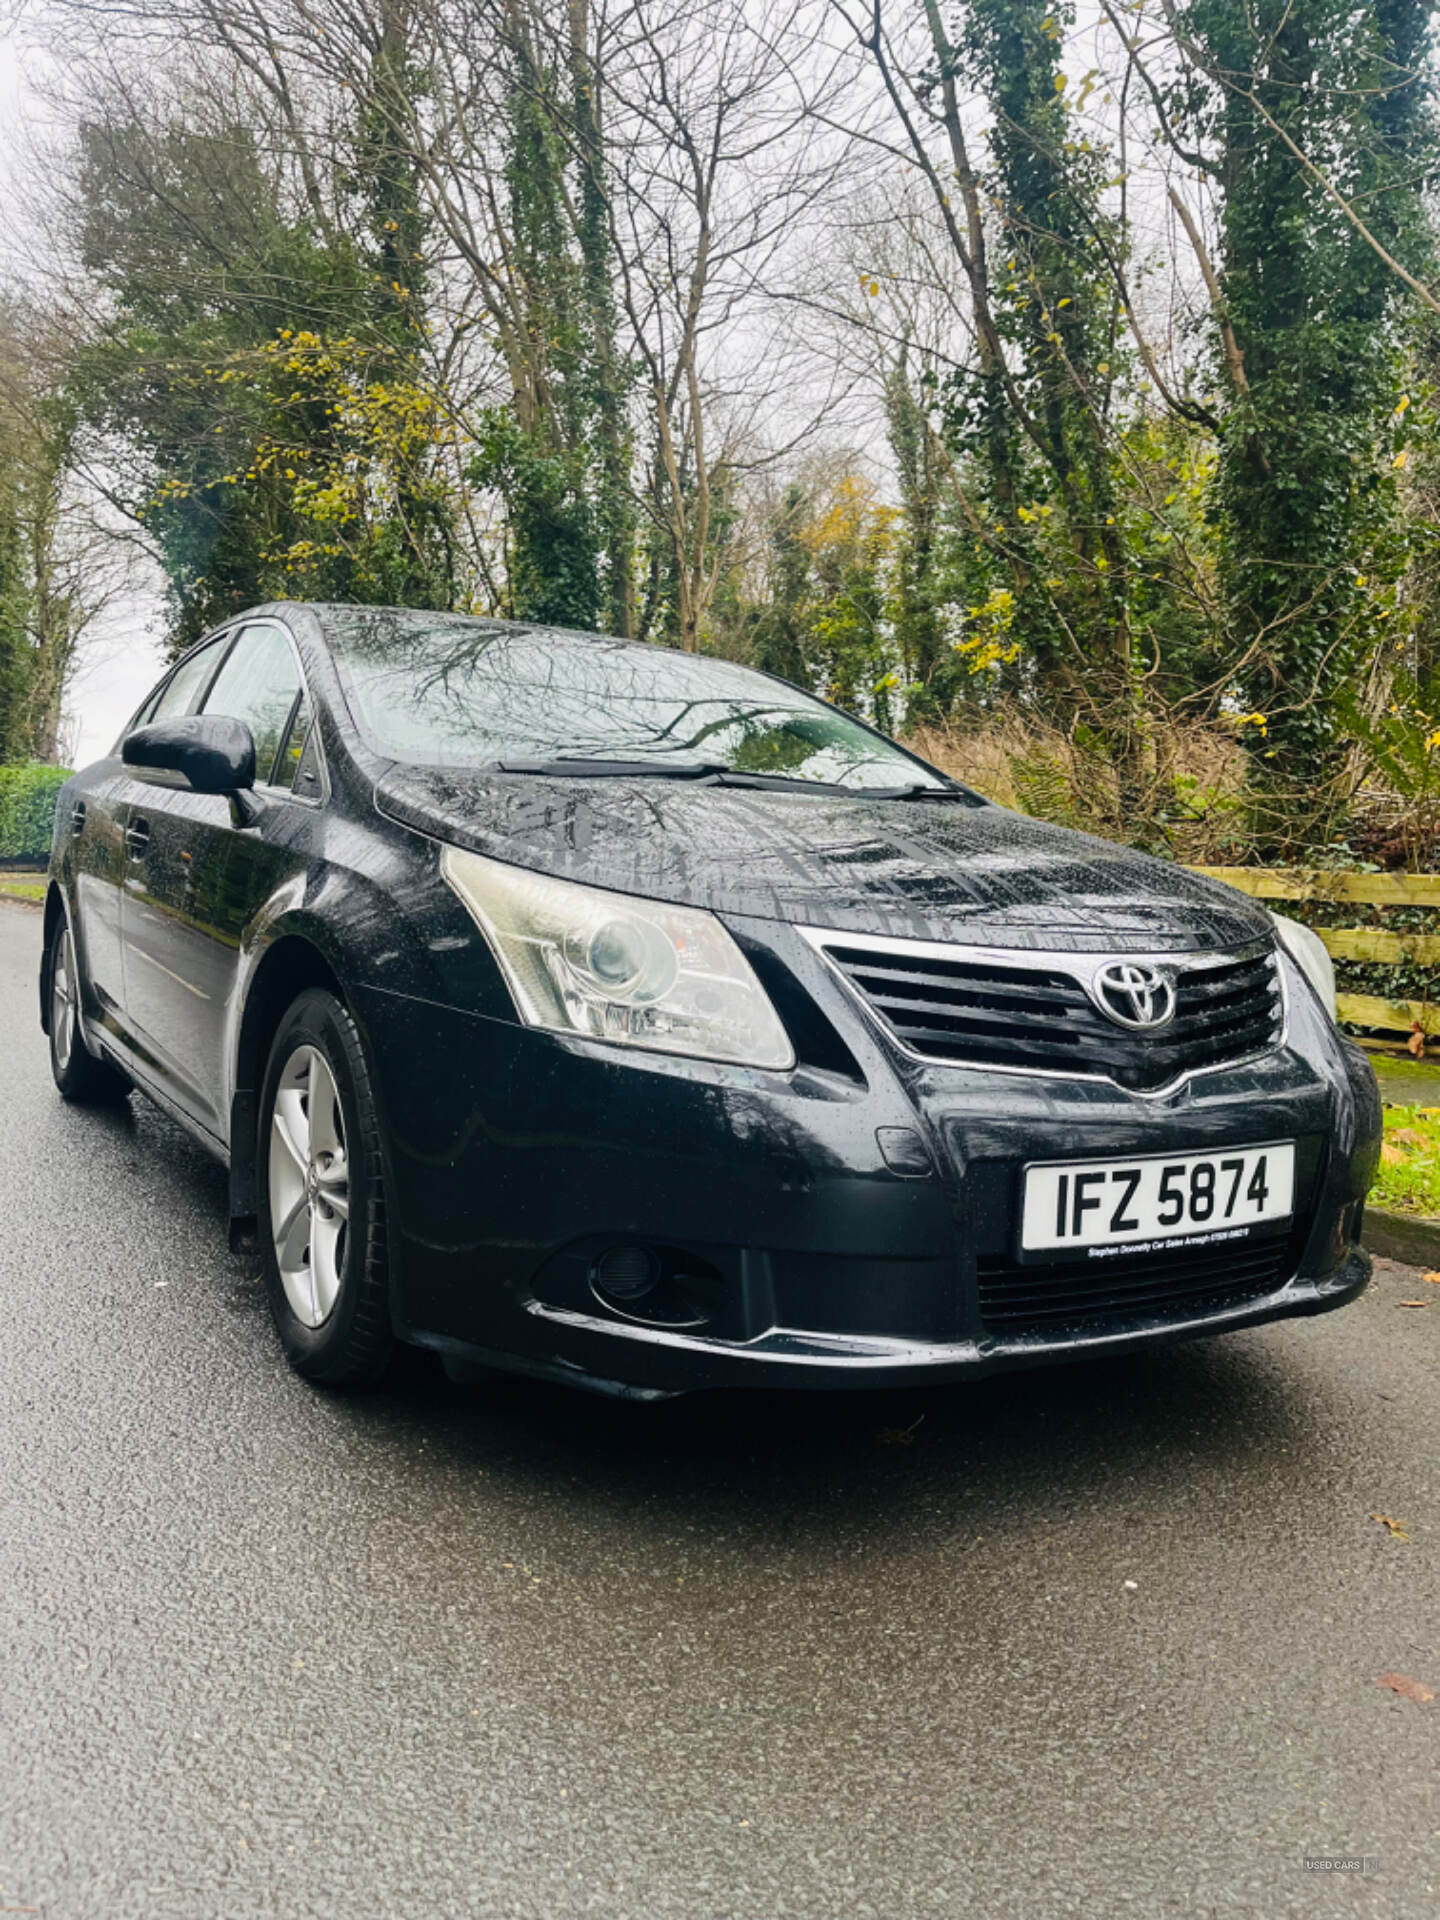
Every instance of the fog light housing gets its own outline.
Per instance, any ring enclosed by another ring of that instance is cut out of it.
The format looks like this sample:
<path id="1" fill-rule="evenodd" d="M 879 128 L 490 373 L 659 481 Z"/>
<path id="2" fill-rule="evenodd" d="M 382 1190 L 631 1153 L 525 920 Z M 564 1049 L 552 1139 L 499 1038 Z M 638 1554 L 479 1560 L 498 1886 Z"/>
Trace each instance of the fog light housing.
<path id="1" fill-rule="evenodd" d="M 630 1243 L 614 1243 L 592 1257 L 589 1267 L 590 1294 L 613 1315 L 646 1325 L 676 1328 L 695 1328 L 712 1324 L 722 1311 L 725 1297 L 724 1278 L 706 1261 L 694 1258 L 678 1248 Z"/>
<path id="2" fill-rule="evenodd" d="M 597 1291 L 623 1308 L 633 1306 L 658 1286 L 663 1274 L 661 1262 L 653 1249 L 640 1245 L 619 1245 L 606 1250 L 594 1263 L 593 1280 Z"/>

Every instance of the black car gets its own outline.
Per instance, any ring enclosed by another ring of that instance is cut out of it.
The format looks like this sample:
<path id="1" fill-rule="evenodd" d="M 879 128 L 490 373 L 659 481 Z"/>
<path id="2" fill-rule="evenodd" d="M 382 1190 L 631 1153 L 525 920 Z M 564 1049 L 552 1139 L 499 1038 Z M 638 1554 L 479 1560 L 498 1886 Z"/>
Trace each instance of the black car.
<path id="1" fill-rule="evenodd" d="M 144 1091 L 227 1162 L 232 1244 L 259 1247 L 281 1341 L 302 1373 L 333 1385 L 375 1377 L 399 1340 L 439 1348 L 454 1371 L 492 1364 L 635 1395 L 732 1384 L 893 1385 L 1209 1332 L 1343 1305 L 1367 1284 L 1359 1227 L 1381 1133 L 1374 1075 L 1335 1026 L 1329 964 L 1316 937 L 1183 868 L 992 806 L 874 731 L 786 683 L 729 662 L 604 637 L 435 613 L 278 603 L 241 617 L 185 654 L 145 702 L 113 752 L 61 789 L 46 906 L 41 1008 L 60 1092 L 78 1102 Z"/>

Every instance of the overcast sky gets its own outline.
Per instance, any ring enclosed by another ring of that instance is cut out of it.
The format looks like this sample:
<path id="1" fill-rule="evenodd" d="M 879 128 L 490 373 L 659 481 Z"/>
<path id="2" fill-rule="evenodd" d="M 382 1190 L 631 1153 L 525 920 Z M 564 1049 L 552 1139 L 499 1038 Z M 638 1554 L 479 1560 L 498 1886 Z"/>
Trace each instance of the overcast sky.
<path id="1" fill-rule="evenodd" d="M 161 609 L 158 592 L 140 590 L 108 614 L 88 640 L 67 701 L 67 710 L 77 729 L 75 764 L 80 767 L 106 753 L 146 689 L 158 676 L 162 666 Z M 14 38 L 0 36 L 0 204 L 7 212 L 0 224 L 0 277 L 11 279 L 16 265 L 12 249 L 24 214 L 14 187 L 11 161 L 38 106 L 33 90 L 26 84 L 27 67 L 32 72 L 33 53 L 22 59 Z"/>

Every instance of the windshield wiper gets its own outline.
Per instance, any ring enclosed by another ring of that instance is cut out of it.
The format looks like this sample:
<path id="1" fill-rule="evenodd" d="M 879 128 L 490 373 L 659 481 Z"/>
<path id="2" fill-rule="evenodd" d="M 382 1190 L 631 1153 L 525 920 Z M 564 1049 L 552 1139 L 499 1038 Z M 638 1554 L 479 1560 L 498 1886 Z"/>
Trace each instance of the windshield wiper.
<path id="1" fill-rule="evenodd" d="M 668 762 L 659 760 L 611 758 L 561 755 L 548 758 L 516 758 L 496 762 L 499 771 L 565 777 L 598 778 L 657 777 L 671 779 L 709 779 L 728 771 L 724 763 L 709 761 Z"/>
<path id="2" fill-rule="evenodd" d="M 544 758 L 512 758 L 495 763 L 498 771 L 556 777 L 589 778 L 629 778 L 646 777 L 692 781 L 703 785 L 880 800 L 934 800 L 984 805 L 982 797 L 959 785 L 940 787 L 918 781 L 892 787 L 865 787 L 847 783 L 817 781 L 777 774 L 744 771 L 717 761 L 669 761 L 645 758 L 632 759 L 563 755 Z"/>
<path id="3" fill-rule="evenodd" d="M 912 801 L 932 801 L 955 802 L 977 805 L 986 804 L 982 796 L 959 784 L 943 787 L 918 782 L 891 788 L 872 788 L 860 790 L 872 798 Z"/>

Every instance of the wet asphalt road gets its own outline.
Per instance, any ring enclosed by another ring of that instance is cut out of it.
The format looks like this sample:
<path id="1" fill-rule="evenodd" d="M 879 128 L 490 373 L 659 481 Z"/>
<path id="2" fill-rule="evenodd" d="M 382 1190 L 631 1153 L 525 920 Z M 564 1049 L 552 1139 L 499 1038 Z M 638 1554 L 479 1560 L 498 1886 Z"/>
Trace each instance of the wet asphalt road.
<path id="1" fill-rule="evenodd" d="M 310 1390 L 278 1358 L 253 1270 L 225 1251 L 220 1170 L 142 1101 L 120 1116 L 69 1111 L 54 1097 L 33 1010 L 39 915 L 0 906 L 0 1909 L 50 1916 L 496 1916 L 498 1920 L 748 1920 L 1157 1914 L 1429 1914 L 1440 1888 L 1440 1713 L 1376 1685 L 1391 1670 L 1440 1686 L 1440 1309 L 1397 1306 L 1432 1289 L 1398 1266 L 1347 1312 L 1133 1359 L 907 1397 L 715 1398 L 636 1410 L 523 1384 L 455 1389 L 420 1365 L 402 1385 L 348 1402 Z M 1363 1878 L 1302 1871 L 1303 1854 L 1380 1856 Z M 1369 1516 L 1401 1520 L 1408 1544 Z"/>

